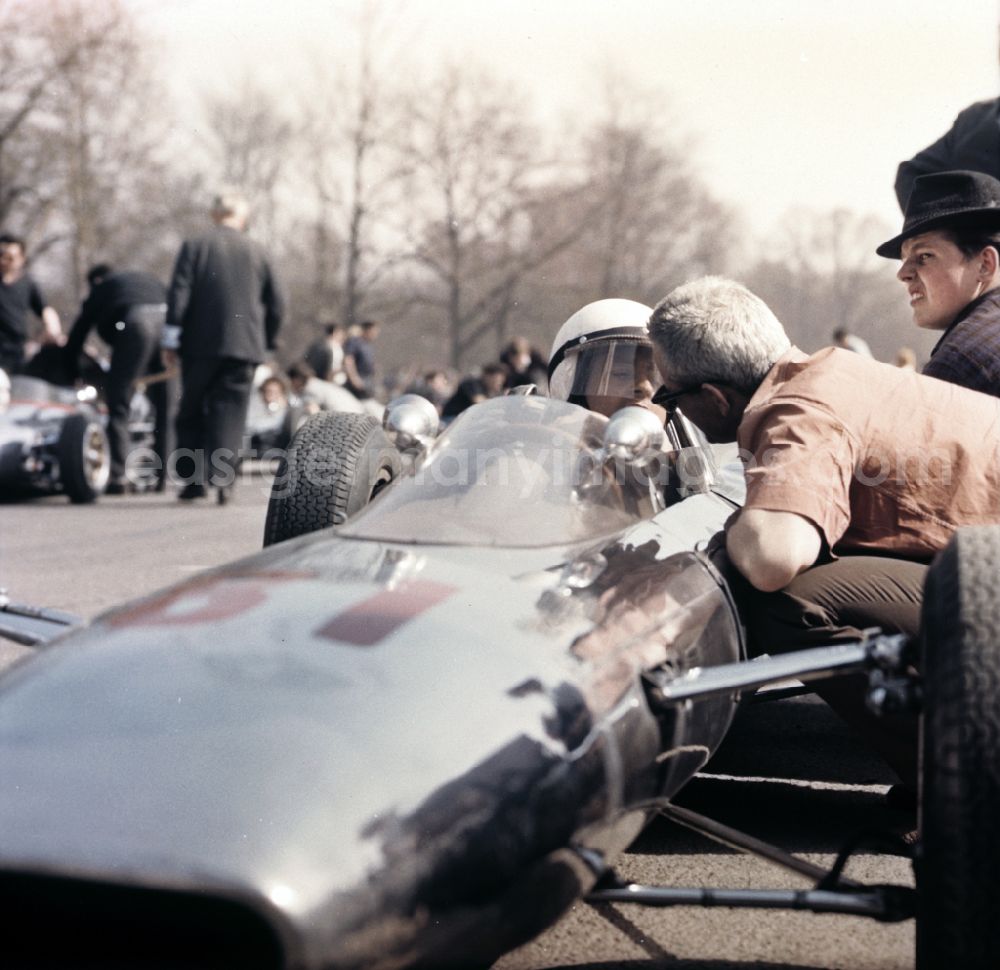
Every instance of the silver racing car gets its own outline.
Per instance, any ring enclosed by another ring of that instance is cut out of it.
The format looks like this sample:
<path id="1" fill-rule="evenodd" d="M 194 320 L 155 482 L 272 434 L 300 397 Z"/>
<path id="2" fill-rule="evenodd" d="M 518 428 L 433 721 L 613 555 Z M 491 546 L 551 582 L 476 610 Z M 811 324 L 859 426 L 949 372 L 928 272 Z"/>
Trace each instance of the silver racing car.
<path id="1" fill-rule="evenodd" d="M 4 966 L 95 967 L 383 968 L 484 966 L 552 923 L 581 897 L 661 905 L 775 906 L 918 920 L 918 966 L 994 967 L 1000 951 L 997 841 L 988 838 L 1000 804 L 1000 652 L 994 579 L 1000 560 L 997 530 L 961 533 L 931 572 L 922 683 L 911 671 L 916 645 L 889 636 L 772 659 L 745 660 L 739 616 L 707 542 L 740 503 L 740 484 L 680 415 L 671 420 L 666 443 L 646 412 L 631 407 L 607 420 L 574 405 L 534 396 L 512 396 L 476 405 L 436 437 L 431 419 L 411 400 L 389 408 L 385 432 L 372 418 L 321 413 L 299 430 L 274 485 L 263 552 L 111 611 L 43 648 L 0 679 L 0 899 Z M 917 887 L 861 886 L 842 876 L 843 859 L 829 872 L 671 804 L 725 736 L 741 695 L 766 684 L 868 670 L 873 705 L 923 704 L 924 740 Z M 801 892 L 624 886 L 614 877 L 614 861 L 658 812 L 815 877 L 815 889 Z M 65 618 L 8 605 L 0 626 L 43 645 Z"/>
<path id="2" fill-rule="evenodd" d="M 61 387 L 36 377 L 17 375 L 11 379 L 0 370 L 0 495 L 64 493 L 75 503 L 91 503 L 104 491 L 110 472 L 109 445 L 102 418 L 95 406 L 96 392 L 92 387 L 79 390 Z"/>

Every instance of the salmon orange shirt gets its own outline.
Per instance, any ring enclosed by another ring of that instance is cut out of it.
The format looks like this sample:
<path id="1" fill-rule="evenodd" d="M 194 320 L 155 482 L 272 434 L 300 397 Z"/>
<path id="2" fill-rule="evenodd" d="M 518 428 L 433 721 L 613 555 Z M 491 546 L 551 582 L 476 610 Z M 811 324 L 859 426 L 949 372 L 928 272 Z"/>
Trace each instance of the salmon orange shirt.
<path id="1" fill-rule="evenodd" d="M 745 507 L 798 513 L 815 523 L 833 553 L 875 553 L 928 562 L 959 526 L 1000 522 L 1000 399 L 831 347 L 809 357 L 794 347 L 777 361 L 746 407 L 737 435 L 748 489 Z"/>

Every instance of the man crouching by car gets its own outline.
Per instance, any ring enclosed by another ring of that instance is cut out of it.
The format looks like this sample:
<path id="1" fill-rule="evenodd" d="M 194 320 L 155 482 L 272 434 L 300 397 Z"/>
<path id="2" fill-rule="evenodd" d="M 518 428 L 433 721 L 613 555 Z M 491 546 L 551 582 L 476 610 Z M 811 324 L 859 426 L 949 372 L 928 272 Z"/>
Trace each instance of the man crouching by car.
<path id="1" fill-rule="evenodd" d="M 680 409 L 714 442 L 738 442 L 748 491 L 744 507 L 728 522 L 724 546 L 739 575 L 736 584 L 752 651 L 775 653 L 858 639 L 865 628 L 878 627 L 888 633 L 917 634 L 926 566 L 959 526 L 1000 522 L 1000 400 L 831 347 L 809 356 L 792 346 L 782 326 L 764 302 L 738 283 L 708 276 L 674 289 L 652 312 L 649 330 L 664 388 L 656 398 Z M 823 682 L 816 691 L 877 749 L 903 781 L 897 802 L 916 791 L 917 743 L 915 716 L 876 717 L 865 708 L 862 676 Z"/>

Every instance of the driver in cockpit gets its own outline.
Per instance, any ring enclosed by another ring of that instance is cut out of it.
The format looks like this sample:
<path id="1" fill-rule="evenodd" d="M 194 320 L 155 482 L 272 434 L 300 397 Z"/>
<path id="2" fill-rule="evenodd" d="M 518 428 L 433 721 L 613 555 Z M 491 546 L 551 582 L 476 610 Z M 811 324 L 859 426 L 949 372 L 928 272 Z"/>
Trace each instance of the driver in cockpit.
<path id="1" fill-rule="evenodd" d="M 588 304 L 572 315 L 559 329 L 553 343 L 548 365 L 549 397 L 579 405 L 606 418 L 625 407 L 637 406 L 652 412 L 664 428 L 669 416 L 666 410 L 653 400 L 662 383 L 653 359 L 647 324 L 652 311 L 650 307 L 627 299 L 609 298 Z M 632 472 L 661 483 L 667 504 L 676 498 L 675 451 L 668 436 L 663 439 L 659 460 Z"/>
<path id="2" fill-rule="evenodd" d="M 608 417 L 621 408 L 636 404 L 653 412 L 664 422 L 667 416 L 663 408 L 653 403 L 653 394 L 661 384 L 653 360 L 647 324 L 652 311 L 650 307 L 628 299 L 604 299 L 586 305 L 571 316 L 559 329 L 553 343 L 548 366 L 549 396 L 580 405 Z"/>

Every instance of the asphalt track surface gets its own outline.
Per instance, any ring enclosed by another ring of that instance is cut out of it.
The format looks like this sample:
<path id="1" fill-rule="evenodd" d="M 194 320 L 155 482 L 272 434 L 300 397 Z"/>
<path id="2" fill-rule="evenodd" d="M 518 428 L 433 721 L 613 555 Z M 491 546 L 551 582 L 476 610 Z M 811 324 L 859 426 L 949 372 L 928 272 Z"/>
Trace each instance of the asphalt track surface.
<path id="1" fill-rule="evenodd" d="M 0 583 L 14 600 L 59 608 L 90 618 L 108 607 L 186 578 L 200 570 L 250 554 L 260 548 L 268 490 L 268 478 L 257 469 L 243 476 L 232 503 L 222 508 L 207 500 L 183 505 L 171 494 L 106 497 L 93 506 L 75 506 L 58 497 L 0 505 Z M 827 867 L 845 840 L 863 829 L 899 833 L 914 825 L 913 818 L 886 808 L 881 801 L 891 777 L 817 700 L 806 697 L 745 708 L 713 762 L 681 793 L 680 803 Z M 586 970 L 642 970 L 658 967 L 716 970 L 823 968 L 827 970 L 904 970 L 913 966 L 914 923 L 881 924 L 864 918 L 781 911 L 683 908 L 647 910 L 631 904 L 590 906 L 581 902 L 552 929 L 498 961 L 494 970 L 550 970 L 561 966 Z M 742 888 L 808 888 L 807 881 L 774 865 L 711 842 L 663 819 L 648 828 L 617 866 L 622 878 L 661 885 Z M 913 885 L 909 859 L 867 848 L 852 858 L 846 874 L 864 882 Z M 0 646 L 0 666 L 25 652 L 22 647 Z"/>

